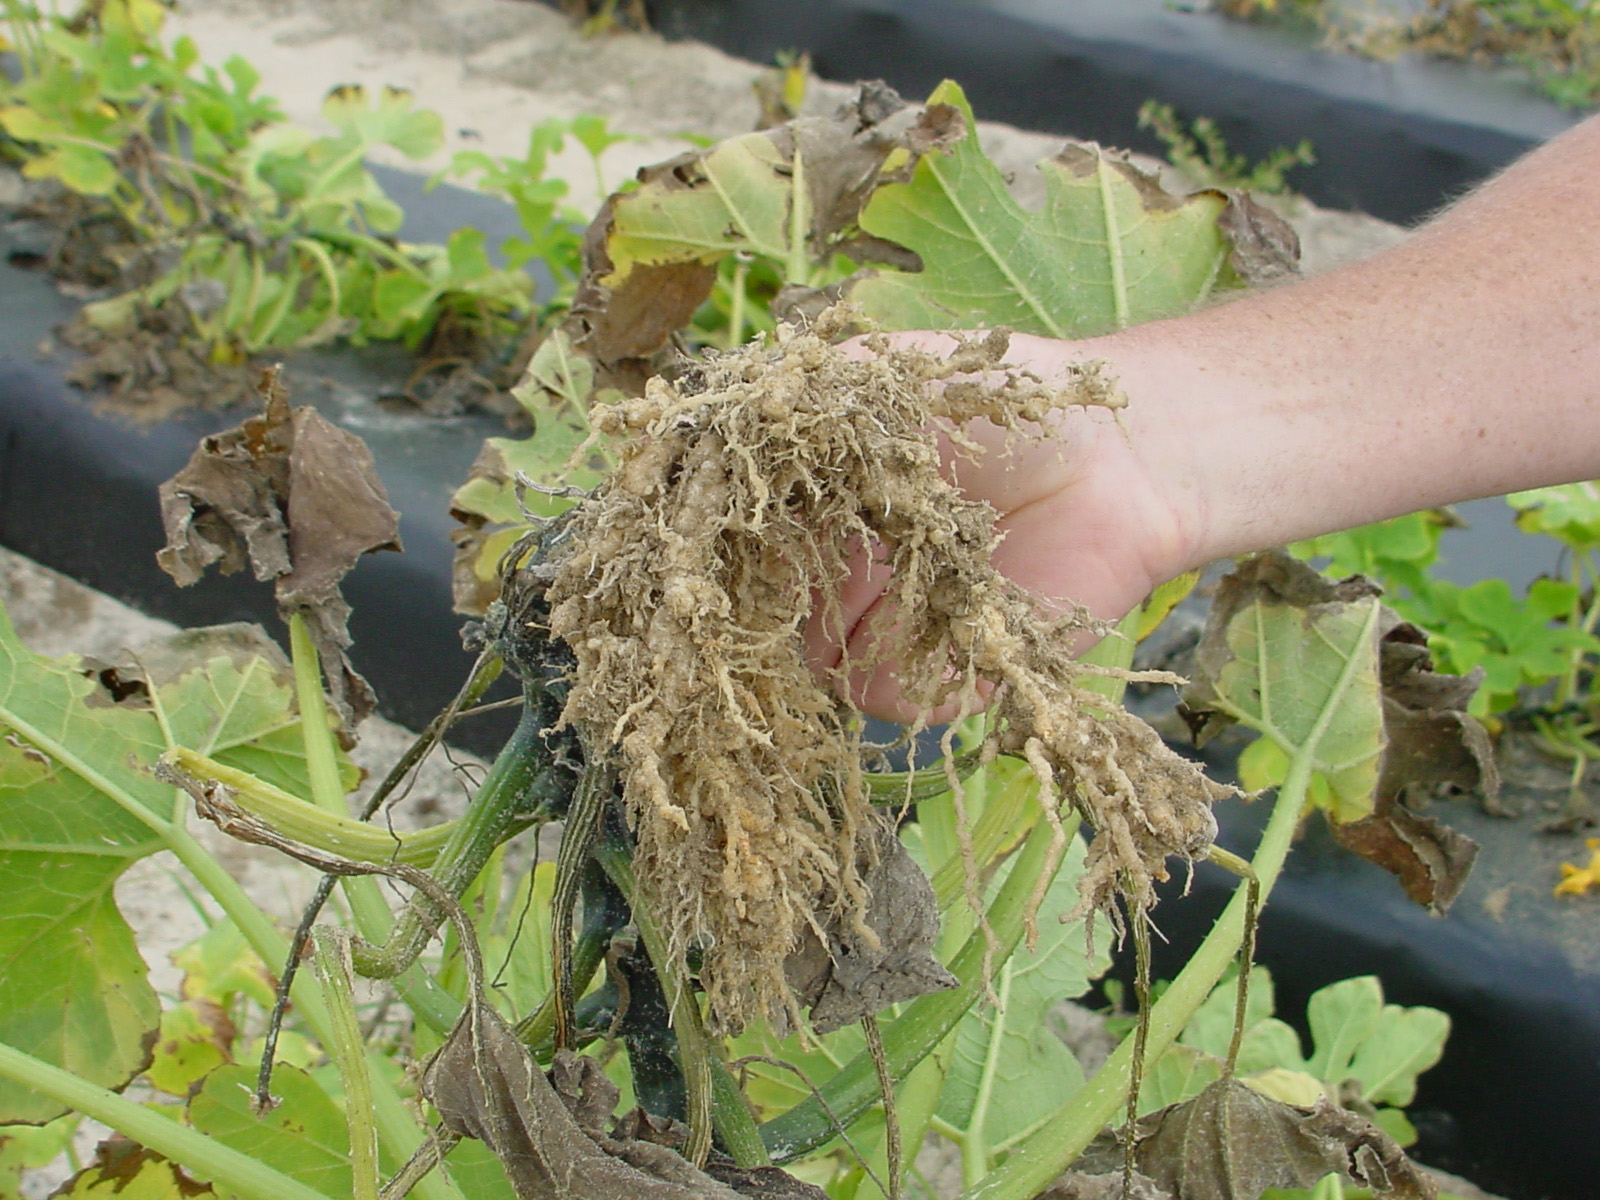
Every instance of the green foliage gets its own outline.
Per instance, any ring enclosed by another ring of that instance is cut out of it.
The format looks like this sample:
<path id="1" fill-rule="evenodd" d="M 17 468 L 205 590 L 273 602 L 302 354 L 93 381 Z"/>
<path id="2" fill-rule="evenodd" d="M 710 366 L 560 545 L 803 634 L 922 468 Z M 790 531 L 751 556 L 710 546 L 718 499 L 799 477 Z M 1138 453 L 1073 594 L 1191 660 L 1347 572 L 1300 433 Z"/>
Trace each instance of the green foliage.
<path id="1" fill-rule="evenodd" d="M 516 211 L 523 234 L 505 239 L 499 250 L 512 267 L 519 268 L 536 261 L 544 263 L 557 285 L 557 295 L 546 307 L 565 307 L 582 268 L 582 228 L 590 217 L 566 202 L 571 188 L 566 180 L 549 175 L 551 156 L 561 151 L 569 137 L 588 153 L 598 194 L 604 197 L 609 191 L 601 169 L 601 157 L 609 147 L 629 139 L 610 130 L 606 118 L 583 114 L 569 120 L 550 118 L 531 128 L 526 152 L 521 158 L 495 157 L 480 151 L 463 151 L 454 156 L 446 175 L 467 179 L 479 190 L 505 199 Z"/>
<path id="2" fill-rule="evenodd" d="M 98 689 L 73 660 L 47 661 L 26 651 L 4 616 L 0 617 L 0 786 L 0 832 L 2 885 L 10 906 L 0 936 L 0 1040 L 29 1047 L 33 1053 L 100 1083 L 117 1086 L 143 1065 L 143 1035 L 156 1023 L 157 1003 L 128 926 L 116 906 L 110 888 L 131 862 L 158 850 L 190 844 L 173 790 L 150 775 L 150 765 L 174 744 L 191 745 L 226 761 L 240 750 L 262 754 L 285 778 L 303 777 L 304 761 L 289 750 L 263 751 L 262 741 L 296 724 L 285 680 L 260 658 L 237 662 L 221 649 L 209 655 L 204 641 L 195 642 L 188 670 L 158 685 L 145 709 L 90 702 Z M 41 1121 L 57 1114 L 60 1107 L 0 1083 L 0 1117 Z"/>
<path id="3" fill-rule="evenodd" d="M 1592 482 L 1518 493 L 1507 498 L 1524 533 L 1554 539 L 1551 557 L 1566 559 L 1567 578 L 1537 580 L 1519 597 L 1504 580 L 1490 579 L 1466 587 L 1434 577 L 1441 535 L 1455 520 L 1443 512 L 1420 513 L 1300 543 L 1292 550 L 1303 559 L 1329 559 L 1324 571 L 1332 577 L 1361 573 L 1384 585 L 1387 602 L 1403 617 L 1428 632 L 1430 649 L 1440 670 L 1461 675 L 1481 667 L 1485 680 L 1471 707 L 1476 716 L 1492 716 L 1523 706 L 1541 709 L 1554 719 L 1588 689 L 1600 651 L 1596 627 L 1595 584 L 1600 575 L 1600 492 Z"/>
<path id="4" fill-rule="evenodd" d="M 159 35 L 164 11 L 155 0 L 110 0 L 80 23 L 47 16 L 12 0 L 7 9 L 15 28 L 29 30 L 22 78 L 0 83 L 0 126 L 16 143 L 28 178 L 49 179 L 109 207 L 126 232 L 123 276 L 137 285 L 84 311 L 88 323 L 111 337 L 124 334 L 150 310 L 172 311 L 216 361 L 343 338 L 394 338 L 416 347 L 448 318 L 453 334 L 465 329 L 482 344 L 509 333 L 531 304 L 531 284 L 525 273 L 491 266 L 480 234 L 461 230 L 446 247 L 394 243 L 403 215 L 363 164 L 370 150 L 386 145 L 411 158 L 427 158 L 443 143 L 442 118 L 416 108 L 409 93 L 389 88 L 372 97 L 359 87 L 337 88 L 325 101 L 322 114 L 335 131 L 323 137 L 285 123 L 275 101 L 257 96 L 258 75 L 243 59 L 231 58 L 220 70 L 202 64 L 194 42 L 181 37 L 168 46 Z"/>
<path id="5" fill-rule="evenodd" d="M 1587 0 L 1435 0 L 1429 12 L 1415 22 L 1409 36 L 1427 51 L 1451 57 L 1516 63 L 1522 66 L 1553 101 L 1568 108 L 1592 108 L 1600 97 L 1600 10 Z"/>
<path id="6" fill-rule="evenodd" d="M 947 1064 L 934 1112 L 940 1129 L 954 1136 L 961 1147 L 965 1174 L 970 1183 L 986 1176 L 995 1155 L 1036 1126 L 1042 1114 L 1066 1104 L 1083 1084 L 1083 1071 L 1052 1024 L 1049 1013 L 1060 1001 L 1078 998 L 1109 967 L 1109 931 L 1102 927 L 1097 942 L 1102 951 L 1093 958 L 1087 956 L 1082 921 L 1065 921 L 1077 903 L 1077 881 L 1082 872 L 1082 844 L 1075 842 L 1067 861 L 1049 889 L 1038 914 L 1040 933 L 1034 946 L 1019 948 L 1000 966 L 992 982 L 996 1004 L 974 1006 L 961 1021 L 947 1046 Z"/>
<path id="7" fill-rule="evenodd" d="M 1275 601 L 1275 597 L 1246 587 L 1236 589 L 1237 601 L 1227 609 L 1223 643 L 1196 656 L 1203 676 L 1186 694 L 1187 702 L 1239 722 L 1260 733 L 1276 749 L 1287 776 L 1287 764 L 1296 758 L 1308 763 L 1326 789 L 1310 797 L 1340 823 L 1361 819 L 1372 811 L 1385 735 L 1377 672 L 1379 602 L 1373 596 L 1343 604 L 1321 604 L 1309 609 Z"/>
<path id="8" fill-rule="evenodd" d="M 1438 1062 L 1451 1027 L 1449 1017 L 1435 1008 L 1386 1005 L 1379 980 L 1367 975 L 1324 986 L 1312 995 L 1306 1008 L 1313 1049 L 1306 1057 L 1296 1030 L 1274 1016 L 1273 980 L 1263 967 L 1251 971 L 1246 1016 L 1237 1067 L 1239 1076 L 1260 1092 L 1287 1103 L 1310 1107 L 1322 1096 L 1334 1103 L 1370 1108 L 1375 1122 L 1404 1146 L 1417 1137 L 1402 1110 L 1414 1101 L 1417 1077 Z M 1146 1112 L 1191 1098 L 1222 1075 L 1233 1036 L 1238 980 L 1232 976 L 1217 986 L 1184 1028 L 1176 1044 L 1149 1067 L 1140 1110 Z"/>
<path id="9" fill-rule="evenodd" d="M 1142 104 L 1138 114 L 1138 128 L 1151 130 L 1166 147 L 1169 161 L 1197 184 L 1208 187 L 1233 188 L 1273 195 L 1288 194 L 1287 173 L 1296 167 L 1315 165 L 1317 160 L 1310 141 L 1304 138 L 1292 148 L 1276 147 L 1260 162 L 1252 164 L 1244 156 L 1231 152 L 1214 120 L 1206 116 L 1196 117 L 1186 128 L 1173 106 L 1151 99 Z"/>
<path id="10" fill-rule="evenodd" d="M 887 329 L 944 328 L 995 325 L 1052 336 L 1088 336 L 1193 308 L 1215 288 L 1235 283 L 1226 262 L 1228 242 L 1216 223 L 1225 202 L 1219 197 L 1194 197 L 1181 204 L 1152 204 L 1150 183 L 1128 166 L 1100 154 L 1071 148 L 1040 165 L 1048 195 L 1042 211 L 1030 214 L 1011 198 L 1002 175 L 980 150 L 965 95 L 952 83 L 944 83 L 929 97 L 929 104 L 952 103 L 967 116 L 969 132 L 949 151 L 924 155 L 910 182 L 881 185 L 861 213 L 862 230 L 915 251 L 923 266 L 918 272 L 880 272 L 857 283 L 848 294 Z"/>

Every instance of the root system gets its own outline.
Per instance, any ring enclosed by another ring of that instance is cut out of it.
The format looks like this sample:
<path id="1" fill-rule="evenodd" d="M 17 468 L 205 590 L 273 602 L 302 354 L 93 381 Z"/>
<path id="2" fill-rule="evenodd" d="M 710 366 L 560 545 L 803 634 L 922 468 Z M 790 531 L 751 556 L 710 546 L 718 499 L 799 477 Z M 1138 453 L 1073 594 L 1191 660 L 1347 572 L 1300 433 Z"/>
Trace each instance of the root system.
<path id="1" fill-rule="evenodd" d="M 875 852 L 862 765 L 860 715 L 838 699 L 847 676 L 888 660 L 900 664 L 902 692 L 924 714 L 953 703 L 964 713 L 987 713 L 987 752 L 1023 756 L 1041 781 L 1046 815 L 1058 828 L 1061 803 L 1077 804 L 1094 829 L 1081 907 L 1111 910 L 1117 892 L 1142 913 L 1170 855 L 1203 855 L 1216 831 L 1210 808 L 1222 789 L 1166 747 L 1147 726 L 1083 686 L 1089 669 L 1073 659 L 1074 635 L 1100 629 L 1080 611 L 1052 617 L 989 565 L 997 539 L 993 509 L 965 498 L 941 475 L 937 428 L 966 453 L 980 453 L 959 431 L 981 418 L 1034 438 L 1050 410 L 1067 405 L 1119 406 L 1122 397 L 1093 363 L 1061 390 L 1005 365 L 1006 332 L 965 340 L 947 360 L 867 339 L 873 355 L 858 359 L 833 344 L 851 315 L 834 309 L 809 330 L 781 329 L 775 341 L 690 363 L 675 382 L 653 379 L 643 396 L 596 410 L 595 427 L 626 442 L 618 470 L 579 510 L 549 594 L 552 631 L 570 643 L 578 663 L 564 720 L 578 726 L 590 753 L 615 756 L 635 837 L 639 884 L 680 953 L 698 946 L 713 1025 L 732 1032 L 760 1013 L 782 1020 L 799 1015 L 783 966 L 805 932 L 843 921 L 870 945 L 863 866 Z M 875 547 L 894 572 L 887 596 L 896 618 L 878 625 L 869 647 L 819 682 L 802 654 L 802 632 L 819 595 L 834 628 L 842 624 L 834 597 L 859 547 Z"/>

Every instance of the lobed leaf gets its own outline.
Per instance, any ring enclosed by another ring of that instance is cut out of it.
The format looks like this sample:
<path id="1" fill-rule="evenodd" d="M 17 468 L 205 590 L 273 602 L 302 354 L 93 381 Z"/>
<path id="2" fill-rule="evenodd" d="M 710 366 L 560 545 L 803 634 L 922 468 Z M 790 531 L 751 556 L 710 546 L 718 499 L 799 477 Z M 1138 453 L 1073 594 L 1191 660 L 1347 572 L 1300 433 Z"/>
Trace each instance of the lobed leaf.
<path id="1" fill-rule="evenodd" d="M 846 294 L 887 329 L 993 326 L 1058 337 L 1089 336 L 1192 309 L 1216 289 L 1239 282 L 1228 261 L 1232 243 L 1218 223 L 1230 201 L 1221 192 L 1209 191 L 1182 198 L 1166 193 L 1154 178 L 1095 147 L 1072 145 L 1041 165 L 1047 198 L 1040 212 L 1027 212 L 1011 196 L 1002 173 L 980 150 L 970 107 L 961 88 L 947 80 L 929 97 L 929 105 L 951 104 L 966 116 L 966 134 L 946 149 L 934 149 L 920 158 L 908 183 L 886 183 L 875 191 L 860 216 L 864 232 L 914 252 L 922 263 L 919 271 L 878 271 L 856 281 Z"/>
<path id="2" fill-rule="evenodd" d="M 102 1086 L 119 1087 L 148 1063 L 147 1039 L 160 1011 L 132 933 L 115 904 L 112 887 L 131 862 L 165 847 L 181 826 L 184 811 L 172 788 L 156 780 L 149 768 L 169 745 L 156 709 L 114 703 L 75 657 L 51 661 L 28 652 L 0 611 L 0 1039 Z M 227 629 L 219 642 L 190 632 L 168 659 L 153 651 L 151 675 L 138 686 L 153 688 L 170 732 L 227 760 L 246 756 L 304 791 L 304 763 L 293 754 L 267 748 L 272 735 L 295 726 L 284 681 L 264 659 L 248 658 Z M 62 1111 L 61 1106 L 11 1083 L 0 1083 L 0 1120 L 44 1121 Z"/>

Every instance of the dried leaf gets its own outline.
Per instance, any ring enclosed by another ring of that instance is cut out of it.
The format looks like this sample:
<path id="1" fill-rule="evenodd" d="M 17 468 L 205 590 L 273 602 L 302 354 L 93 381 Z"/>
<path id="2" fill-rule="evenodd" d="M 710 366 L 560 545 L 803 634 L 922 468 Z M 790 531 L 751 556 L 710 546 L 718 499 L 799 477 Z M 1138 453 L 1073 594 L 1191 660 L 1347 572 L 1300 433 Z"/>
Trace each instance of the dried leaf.
<path id="1" fill-rule="evenodd" d="M 398 515 L 389 505 L 369 451 L 359 438 L 333 425 L 308 406 L 291 411 L 276 368 L 263 373 L 261 391 L 266 411 L 234 429 L 203 439 L 187 466 L 160 488 L 162 518 L 168 541 L 157 561 L 182 587 L 194 583 L 213 562 L 226 574 L 249 566 L 259 580 L 273 580 L 281 614 L 301 613 L 320 655 L 331 694 L 348 729 L 370 712 L 375 702 L 370 688 L 347 660 L 349 610 L 339 584 L 363 554 L 383 549 L 399 550 Z"/>
<path id="2" fill-rule="evenodd" d="M 817 1186 L 803 1181 L 777 1167 L 740 1167 L 724 1154 L 713 1150 L 705 1168 L 705 1173 L 753 1200 L 827 1200 L 827 1193 Z M 610 1144 L 633 1145 L 633 1149 L 623 1154 L 637 1154 L 639 1145 L 663 1146 L 676 1152 L 687 1143 L 688 1127 L 681 1122 L 650 1114 L 641 1108 L 634 1108 L 618 1120 L 613 1131 Z"/>
<path id="3" fill-rule="evenodd" d="M 1411 898 L 1437 914 L 1446 911 L 1463 885 L 1478 848 L 1472 840 L 1411 809 L 1442 786 L 1481 789 L 1492 798 L 1499 792 L 1499 778 L 1486 732 L 1464 709 L 1477 688 L 1478 678 L 1436 674 L 1423 633 L 1386 608 L 1367 620 L 1379 589 L 1358 575 L 1335 584 L 1282 552 L 1248 557 L 1221 584 L 1196 657 L 1197 678 L 1185 693 L 1184 712 L 1198 741 L 1238 719 L 1266 733 L 1289 749 L 1310 711 L 1296 702 L 1300 693 L 1323 691 L 1334 673 L 1348 665 L 1356 671 L 1356 683 L 1319 743 L 1317 768 L 1327 777 L 1333 800 L 1327 814 L 1336 836 L 1346 847 L 1396 875 Z M 1351 641 L 1358 623 L 1365 630 L 1363 647 Z"/>
<path id="4" fill-rule="evenodd" d="M 1437 1187 L 1392 1139 L 1363 1117 L 1324 1102 L 1308 1110 L 1267 1098 L 1237 1079 L 1214 1082 L 1193 1099 L 1163 1110 L 1139 1121 L 1135 1159 L 1137 1170 L 1178 1200 L 1255 1200 L 1268 1188 L 1308 1188 L 1332 1171 L 1371 1189 L 1379 1200 L 1435 1200 Z M 1085 1166 L 1102 1170 L 1120 1148 L 1103 1147 Z"/>
<path id="5" fill-rule="evenodd" d="M 818 1034 L 825 1034 L 903 1001 L 956 986 L 959 980 L 932 954 L 940 929 L 936 900 L 928 879 L 898 839 L 890 823 L 880 818 L 875 863 L 863 870 L 863 882 L 871 898 L 864 918 L 874 937 L 863 936 L 850 914 L 838 913 L 827 923 L 827 948 L 812 931 L 785 967 L 801 1003 L 810 1006 L 811 1023 Z"/>
<path id="6" fill-rule="evenodd" d="M 788 265 L 790 276 L 847 248 L 857 257 L 879 258 L 857 242 L 860 212 L 879 182 L 886 160 L 897 151 L 913 163 L 918 155 L 959 138 L 966 128 L 959 112 L 945 104 L 910 109 L 886 85 L 869 83 L 831 118 L 802 117 L 779 127 L 737 137 L 642 170 L 638 190 L 608 199 L 585 238 L 584 269 L 567 328 L 575 343 L 601 366 L 603 381 L 637 394 L 652 370 L 652 362 L 711 292 L 718 262 L 730 254 L 748 251 Z"/>
<path id="7" fill-rule="evenodd" d="M 483 1141 L 500 1161 L 520 1200 L 731 1200 L 739 1195 L 667 1149 L 648 1171 L 639 1167 L 643 1152 L 628 1163 L 606 1152 L 583 1126 L 504 1021 L 482 999 L 474 999 L 425 1071 L 422 1088 L 448 1130 Z M 581 1076 L 582 1066 L 568 1063 L 558 1076 L 567 1092 L 578 1097 L 580 1111 L 592 1126 L 599 1095 L 597 1079 Z"/>
<path id="8" fill-rule="evenodd" d="M 1233 243 L 1228 262 L 1235 272 L 1248 285 L 1276 283 L 1299 274 L 1300 239 L 1294 228 L 1276 214 L 1259 203 L 1247 192 L 1227 192 L 1228 202 L 1217 224 Z"/>
<path id="9" fill-rule="evenodd" d="M 1415 812 L 1390 799 L 1380 798 L 1372 816 L 1356 822 L 1332 825 L 1333 834 L 1343 846 L 1396 876 L 1410 899 L 1441 917 L 1456 899 L 1466 881 L 1479 850 L 1479 843 L 1431 817 Z"/>

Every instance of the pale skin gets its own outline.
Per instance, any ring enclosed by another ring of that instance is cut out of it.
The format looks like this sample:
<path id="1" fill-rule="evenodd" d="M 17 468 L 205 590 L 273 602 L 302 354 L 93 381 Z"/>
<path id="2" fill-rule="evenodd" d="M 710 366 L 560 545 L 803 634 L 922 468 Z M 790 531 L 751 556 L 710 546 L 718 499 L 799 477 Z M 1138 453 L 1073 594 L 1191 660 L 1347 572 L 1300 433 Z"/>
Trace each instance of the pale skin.
<path id="1" fill-rule="evenodd" d="M 994 504 L 1005 537 L 994 558 L 999 569 L 1042 598 L 1074 600 L 1106 620 L 1121 616 L 1164 580 L 1212 560 L 1426 508 L 1510 491 L 1600 477 L 1600 118 L 1592 118 L 1538 149 L 1385 253 L 1358 264 L 1180 317 L 1077 343 L 1018 335 L 1009 358 L 1049 382 L 1084 359 L 1104 359 L 1129 400 L 1125 411 L 1065 410 L 1057 422 L 1058 440 L 1028 444 L 1009 441 L 995 428 L 976 431 L 993 450 L 978 461 L 954 461 L 954 476 L 967 494 Z M 840 593 L 850 642 L 862 640 L 885 580 L 864 566 Z M 901 718 L 890 664 L 855 689 L 869 712 Z M 807 645 L 820 668 L 838 662 L 841 638 L 813 624 Z M 895 339 L 939 353 L 951 347 L 949 335 L 911 332 Z"/>

